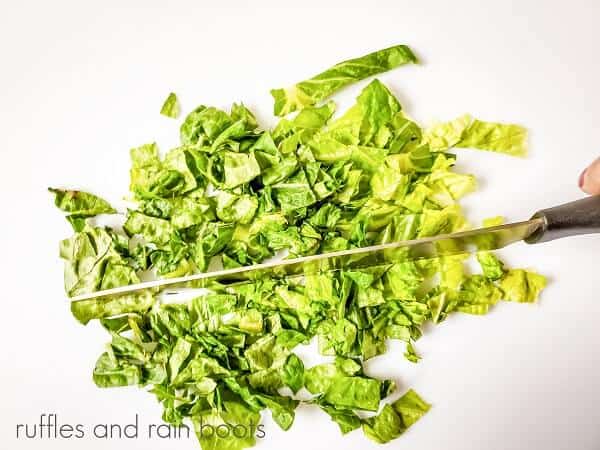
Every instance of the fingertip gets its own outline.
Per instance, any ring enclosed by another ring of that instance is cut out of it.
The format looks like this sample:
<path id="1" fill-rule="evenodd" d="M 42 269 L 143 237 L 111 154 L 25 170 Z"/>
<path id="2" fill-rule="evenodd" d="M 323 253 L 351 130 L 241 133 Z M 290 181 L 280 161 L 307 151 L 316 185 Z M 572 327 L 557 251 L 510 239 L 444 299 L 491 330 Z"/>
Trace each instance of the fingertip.
<path id="1" fill-rule="evenodd" d="M 579 188 L 583 189 L 585 176 L 587 171 L 587 167 L 580 175 L 578 182 L 578 184 Z"/>
<path id="2" fill-rule="evenodd" d="M 598 158 L 582 173 L 579 180 L 579 184 L 581 189 L 588 194 L 595 195 L 600 195 L 600 158 Z"/>

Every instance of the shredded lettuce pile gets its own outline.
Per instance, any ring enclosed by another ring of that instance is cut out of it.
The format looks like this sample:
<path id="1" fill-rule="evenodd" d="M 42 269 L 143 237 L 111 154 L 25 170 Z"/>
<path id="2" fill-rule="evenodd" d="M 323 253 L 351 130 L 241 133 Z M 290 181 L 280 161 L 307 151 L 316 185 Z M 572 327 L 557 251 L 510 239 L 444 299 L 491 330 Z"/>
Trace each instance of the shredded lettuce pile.
<path id="1" fill-rule="evenodd" d="M 93 194 L 51 188 L 57 207 L 66 212 L 76 234 L 60 244 L 60 255 L 65 261 L 65 290 L 71 296 L 139 282 L 142 276 L 173 277 L 200 272 L 219 265 L 228 268 L 254 264 L 284 252 L 293 257 L 461 231 L 470 228 L 457 201 L 477 187 L 474 175 L 454 172 L 454 148 L 468 147 L 520 156 L 526 154 L 526 131 L 517 125 L 486 122 L 466 116 L 425 129 L 410 118 L 389 89 L 376 79 L 365 85 L 353 106 L 334 119 L 335 103 L 323 100 L 347 84 L 416 60 L 408 46 L 396 46 L 342 63 L 288 89 L 272 91 L 278 116 L 299 110 L 295 116 L 282 118 L 273 130 L 261 129 L 250 109 L 235 103 L 228 112 L 202 104 L 186 116 L 180 127 L 181 145 L 162 155 L 154 142 L 131 149 L 130 189 L 135 208 L 126 211 L 122 228 L 95 227 L 93 216 L 117 213 L 109 203 Z M 499 301 L 534 302 L 545 285 L 545 278 L 529 270 L 507 268 L 492 251 L 480 251 L 476 256 L 482 270 L 470 274 L 464 254 L 425 260 L 404 260 L 387 266 L 309 275 L 300 280 L 265 278 L 244 284 L 213 286 L 205 295 L 180 303 L 162 302 L 154 291 L 71 303 L 73 315 L 84 324 L 98 319 L 112 338 L 92 373 L 98 387 L 147 386 L 164 408 L 163 419 L 170 424 L 194 423 L 202 449 L 240 449 L 255 445 L 255 434 L 218 436 L 204 431 L 203 424 L 234 426 L 257 424 L 265 408 L 283 430 L 290 429 L 298 404 L 315 405 L 331 418 L 344 434 L 361 427 L 367 437 L 382 444 L 399 436 L 431 407 L 412 389 L 391 403 L 388 399 L 395 389 L 394 382 L 368 376 L 363 363 L 385 352 L 388 338 L 406 342 L 405 359 L 416 363 L 420 358 L 414 348 L 425 322 L 440 323 L 452 313 L 485 314 Z M 308 368 L 293 350 L 316 337 L 320 353 L 331 361 Z M 169 95 L 160 113 L 175 118 L 179 109 L 176 94 Z M 491 218 L 485 225 L 501 224 L 502 218 Z"/>

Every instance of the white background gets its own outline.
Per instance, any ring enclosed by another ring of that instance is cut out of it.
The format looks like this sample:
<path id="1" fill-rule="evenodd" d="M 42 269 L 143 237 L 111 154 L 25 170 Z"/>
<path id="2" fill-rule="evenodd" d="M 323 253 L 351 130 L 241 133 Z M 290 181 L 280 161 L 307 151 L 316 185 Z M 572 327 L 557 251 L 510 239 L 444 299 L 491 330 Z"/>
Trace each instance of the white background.
<path id="1" fill-rule="evenodd" d="M 225 107 L 240 99 L 257 112 L 264 125 L 274 124 L 269 89 L 294 83 L 339 61 L 398 43 L 410 44 L 422 59 L 422 66 L 401 68 L 379 77 L 395 90 L 408 113 L 420 121 L 443 120 L 468 112 L 482 119 L 522 123 L 531 130 L 531 155 L 526 161 L 484 152 L 459 151 L 460 169 L 478 174 L 481 189 L 463 202 L 472 221 L 501 213 L 511 220 L 526 219 L 537 209 L 580 197 L 576 182 L 582 169 L 600 153 L 600 114 L 599 3 L 592 1 L 361 1 L 245 2 L 157 1 L 3 1 L 0 12 L 0 116 L 2 223 L 0 264 L 3 288 L 0 311 L 0 449 L 196 449 L 196 440 L 15 440 L 16 423 L 36 423 L 41 413 L 58 413 L 60 423 L 127 423 L 139 412 L 142 425 L 159 422 L 160 408 L 152 396 L 136 388 L 100 390 L 93 385 L 90 373 L 107 337 L 96 323 L 83 328 L 72 318 L 62 288 L 62 264 L 57 255 L 58 241 L 71 233 L 45 189 L 51 185 L 91 190 L 117 202 L 128 190 L 128 148 L 156 140 L 165 150 L 177 142 L 178 123 L 158 114 L 167 92 L 177 91 L 185 113 L 200 103 Z M 424 359 L 415 367 L 403 359 L 399 345 L 369 366 L 370 373 L 397 379 L 401 391 L 413 386 L 435 407 L 404 436 L 387 447 L 425 450 L 600 449 L 600 299 L 598 293 L 600 236 L 587 236 L 531 247 L 521 244 L 501 252 L 512 267 L 534 267 L 551 280 L 538 305 L 500 304 L 486 317 L 456 315 L 436 329 L 428 328 L 416 347 Z M 260 449 L 381 448 L 356 432 L 343 438 L 325 415 L 311 408 L 300 408 L 293 428 L 284 434 L 268 418 Z M 340 107 L 348 106 L 357 92 L 357 86 L 337 97 Z"/>

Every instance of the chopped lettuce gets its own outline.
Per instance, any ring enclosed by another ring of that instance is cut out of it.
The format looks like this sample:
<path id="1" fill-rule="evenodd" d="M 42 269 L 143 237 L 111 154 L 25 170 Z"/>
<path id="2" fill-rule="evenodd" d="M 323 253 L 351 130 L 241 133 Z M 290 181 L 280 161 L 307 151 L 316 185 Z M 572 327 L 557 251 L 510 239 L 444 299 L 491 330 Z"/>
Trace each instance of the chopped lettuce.
<path id="1" fill-rule="evenodd" d="M 424 139 L 428 144 L 432 151 L 444 151 L 457 145 L 462 139 L 466 129 L 467 129 L 473 120 L 471 116 L 467 114 L 448 122 L 435 124 L 426 129 L 424 135 Z"/>
<path id="2" fill-rule="evenodd" d="M 409 47 L 396 46 L 345 62 L 291 88 L 272 91 L 278 116 L 299 110 L 295 116 L 281 119 L 272 130 L 262 130 L 252 112 L 242 104 L 234 104 L 229 111 L 202 105 L 185 116 L 179 129 L 181 144 L 162 154 L 154 142 L 131 149 L 130 188 L 133 205 L 124 215 L 123 227 L 93 227 L 87 219 L 116 212 L 107 201 L 89 193 L 52 189 L 57 207 L 64 211 L 76 234 L 60 243 L 60 255 L 65 261 L 64 284 L 69 297 L 137 282 L 149 276 L 174 277 L 205 271 L 214 263 L 227 268 L 255 264 L 285 252 L 293 257 L 426 237 L 469 229 L 458 200 L 477 189 L 475 176 L 454 171 L 456 156 L 449 151 L 456 147 L 470 147 L 522 156 L 525 152 L 526 131 L 518 126 L 479 121 L 467 115 L 425 129 L 408 117 L 391 91 L 379 79 L 367 83 L 349 109 L 333 119 L 335 103 L 322 101 L 345 85 L 417 60 Z M 209 286 L 202 296 L 180 303 L 162 302 L 157 290 L 72 302 L 72 315 L 83 324 L 96 320 L 108 331 L 110 341 L 94 367 L 92 379 L 101 388 L 134 385 L 148 387 L 163 407 L 163 421 L 175 425 L 192 422 L 202 448 L 239 450 L 256 444 L 262 412 L 267 410 L 283 431 L 292 427 L 299 403 L 317 406 L 345 433 L 361 428 L 368 438 L 383 444 L 401 435 L 431 408 L 412 389 L 391 404 L 388 399 L 396 383 L 366 375 L 363 363 L 385 352 L 388 339 L 401 340 L 405 346 L 404 357 L 413 364 L 421 360 L 415 347 L 427 322 L 438 324 L 454 313 L 484 315 L 501 301 L 534 302 L 546 284 L 545 278 L 535 272 L 509 268 L 491 251 L 493 235 L 483 235 L 477 242 L 480 273 L 468 273 L 465 254 L 411 261 L 404 249 L 389 251 L 395 263 L 351 270 L 347 268 L 308 275 L 301 280 L 263 277 L 248 283 Z M 296 349 L 316 338 L 320 353 L 331 358 L 330 362 L 306 368 Z M 180 109 L 175 94 L 169 95 L 160 113 L 174 118 Z M 484 220 L 484 226 L 498 225 L 502 218 Z"/>
<path id="3" fill-rule="evenodd" d="M 179 117 L 180 109 L 178 99 L 175 93 L 171 92 L 167 97 L 164 102 L 161 108 L 160 113 L 166 117 L 175 118 Z"/>
<path id="4" fill-rule="evenodd" d="M 531 271 L 520 269 L 514 269 L 507 272 L 500 281 L 500 286 L 504 293 L 506 300 L 524 303 L 532 303 L 536 301 L 540 292 L 545 288 L 547 281 L 544 276 Z"/>
<path id="5" fill-rule="evenodd" d="M 503 277 L 505 272 L 504 268 L 504 264 L 500 261 L 498 257 L 491 252 L 487 251 L 482 252 L 477 252 L 477 259 L 482 269 L 483 273 L 488 279 L 493 280 L 498 280 Z"/>
<path id="6" fill-rule="evenodd" d="M 363 423 L 363 430 L 366 436 L 378 443 L 383 444 L 388 442 L 396 438 L 402 434 L 411 426 L 421 418 L 424 414 L 428 412 L 431 406 L 427 403 L 413 390 L 410 390 L 392 404 L 385 405 L 378 415 L 365 420 Z"/>
<path id="7" fill-rule="evenodd" d="M 432 151 L 445 151 L 453 147 L 471 148 L 503 153 L 513 156 L 524 157 L 527 153 L 527 130 L 520 125 L 489 122 L 474 119 L 469 115 L 464 115 L 454 120 L 443 123 L 437 123 L 427 129 L 424 134 L 424 139 Z"/>
<path id="8" fill-rule="evenodd" d="M 79 295 L 99 290 L 140 282 L 136 272 L 120 252 L 119 244 L 113 233 L 103 228 L 87 228 L 60 242 L 60 256 L 65 260 L 64 275 L 65 290 L 69 296 Z"/>
<path id="9" fill-rule="evenodd" d="M 458 147 L 463 147 L 479 149 L 503 153 L 513 156 L 525 157 L 527 153 L 527 133 L 526 129 L 518 125 L 487 122 L 478 120 L 474 120 L 464 132 L 461 139 L 457 144 Z"/>
<path id="10" fill-rule="evenodd" d="M 274 115 L 283 116 L 303 107 L 313 105 L 318 102 L 325 99 L 340 89 L 352 83 L 389 70 L 408 63 L 416 63 L 417 59 L 411 49 L 403 44 L 377 51 L 361 57 L 352 59 L 339 63 L 323 72 L 307 80 L 298 83 L 288 89 L 275 89 L 270 92 L 275 100 Z"/>
<path id="11" fill-rule="evenodd" d="M 91 217 L 101 214 L 113 214 L 117 211 L 105 200 L 93 194 L 85 192 L 73 190 L 67 190 L 52 188 L 47 189 L 55 195 L 55 205 L 63 211 L 69 213 L 66 217 L 69 222 L 75 231 L 82 231 L 86 224 L 85 219 Z"/>

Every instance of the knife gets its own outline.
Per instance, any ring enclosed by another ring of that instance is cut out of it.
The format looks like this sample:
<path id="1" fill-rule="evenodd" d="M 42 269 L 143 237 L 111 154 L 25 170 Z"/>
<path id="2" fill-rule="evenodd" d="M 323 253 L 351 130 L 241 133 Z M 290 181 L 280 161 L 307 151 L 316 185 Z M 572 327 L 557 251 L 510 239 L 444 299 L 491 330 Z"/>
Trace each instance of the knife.
<path id="1" fill-rule="evenodd" d="M 448 234 L 444 234 L 412 240 L 401 241 L 276 261 L 228 269 L 195 274 L 181 277 L 155 280 L 77 295 L 71 298 L 73 302 L 127 294 L 145 290 L 157 290 L 164 287 L 187 287 L 200 288 L 207 287 L 214 283 L 228 284 L 252 281 L 267 276 L 285 278 L 296 277 L 339 270 L 357 270 L 370 267 L 389 265 L 403 261 L 454 255 L 486 250 L 497 250 L 515 242 L 524 241 L 529 244 L 540 243 L 571 236 L 594 233 L 600 233 L 600 196 L 592 196 L 558 206 L 538 211 L 530 220 Z"/>

